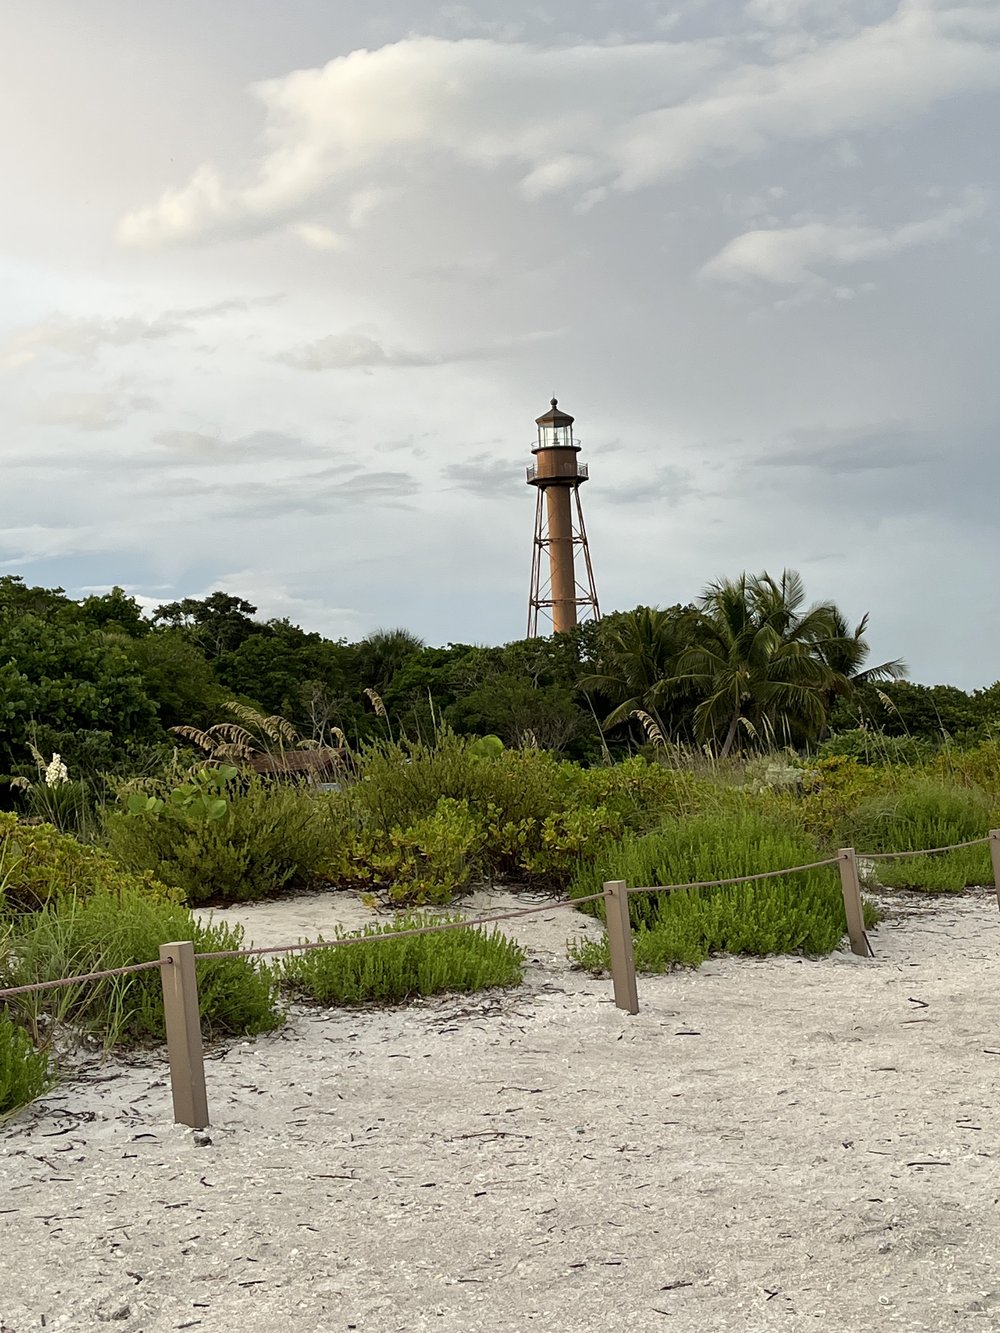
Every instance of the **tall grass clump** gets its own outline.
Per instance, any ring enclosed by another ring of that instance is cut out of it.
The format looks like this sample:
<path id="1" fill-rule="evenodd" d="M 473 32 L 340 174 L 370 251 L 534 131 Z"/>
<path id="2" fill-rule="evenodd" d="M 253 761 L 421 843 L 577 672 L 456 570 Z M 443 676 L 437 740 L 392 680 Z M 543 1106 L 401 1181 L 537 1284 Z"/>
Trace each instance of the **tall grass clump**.
<path id="1" fill-rule="evenodd" d="M 234 768 L 231 777 L 216 793 L 208 771 L 194 781 L 175 785 L 146 783 L 140 791 L 123 791 L 120 805 L 105 812 L 104 842 L 113 857 L 131 870 L 152 872 L 164 883 L 180 890 L 188 904 L 215 901 L 223 903 L 260 899 L 286 887 L 305 884 L 317 874 L 327 852 L 324 825 L 315 796 L 306 787 L 273 783 L 259 777 L 237 776 Z M 175 795 L 194 786 L 198 791 L 184 805 Z M 136 797 L 147 799 L 145 808 Z"/>
<path id="2" fill-rule="evenodd" d="M 9 921 L 8 949 L 0 962 L 0 987 L 17 986 L 121 967 L 158 958 L 160 944 L 178 940 L 192 940 L 198 953 L 241 948 L 243 936 L 241 928 L 199 923 L 182 904 L 151 897 L 127 884 L 117 891 L 102 889 L 88 897 L 53 895 L 40 910 L 18 915 Z M 98 1037 L 106 1047 L 161 1041 L 165 1038 L 161 976 L 158 968 L 139 973 L 30 994 L 16 999 L 17 1011 L 36 1033 L 56 1023 Z M 252 1035 L 274 1028 L 281 1021 L 276 1006 L 276 980 L 271 970 L 245 958 L 210 960 L 198 964 L 199 997 L 203 1030 L 207 1036 L 229 1034 Z"/>
<path id="3" fill-rule="evenodd" d="M 467 992 L 520 985 L 526 951 L 495 928 L 491 933 L 480 927 L 448 930 L 426 935 L 393 938 L 398 932 L 461 919 L 447 916 L 405 915 L 389 925 L 373 925 L 352 936 L 339 929 L 333 938 L 357 942 L 291 956 L 282 964 L 282 976 L 294 992 L 325 1005 L 360 1005 L 368 1003 L 399 1003 L 418 997 L 450 992 Z"/>
<path id="4" fill-rule="evenodd" d="M 832 952 L 847 929 L 837 867 L 826 867 L 748 884 L 629 896 L 636 962 L 639 970 L 657 972 L 679 964 L 698 965 L 713 953 L 760 955 L 798 953 L 814 956 Z M 732 878 L 810 863 L 821 858 L 814 840 L 794 828 L 749 811 L 734 815 L 707 815 L 673 823 L 654 834 L 626 839 L 621 846 L 608 851 L 577 876 L 571 890 L 574 897 L 598 892 L 607 880 L 623 880 L 634 886 L 670 885 Z M 607 941 L 587 940 L 571 949 L 571 957 L 584 968 L 608 967 Z M 603 917 L 603 903 L 593 905 Z"/>
<path id="5" fill-rule="evenodd" d="M 993 801 L 978 788 L 916 775 L 896 791 L 883 791 L 861 802 L 845 825 L 845 836 L 863 858 L 864 852 L 896 852 L 946 846 L 987 836 L 994 817 Z M 989 848 L 985 845 L 929 856 L 915 856 L 896 861 L 878 861 L 874 873 L 879 882 L 889 887 L 921 889 L 932 892 L 957 892 L 968 886 L 992 883 L 992 871 Z"/>
<path id="6" fill-rule="evenodd" d="M 26 1031 L 11 1020 L 8 1015 L 0 1010 L 0 1121 L 31 1102 L 51 1087 L 53 1075 L 49 1057 L 45 1051 L 36 1050 Z"/>

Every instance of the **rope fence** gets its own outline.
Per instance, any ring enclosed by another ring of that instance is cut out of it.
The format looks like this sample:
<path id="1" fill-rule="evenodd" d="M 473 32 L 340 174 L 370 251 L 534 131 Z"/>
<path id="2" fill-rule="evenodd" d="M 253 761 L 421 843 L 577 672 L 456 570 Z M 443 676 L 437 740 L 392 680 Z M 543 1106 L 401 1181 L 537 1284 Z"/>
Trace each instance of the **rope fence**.
<path id="1" fill-rule="evenodd" d="M 0 1003 L 19 996 L 142 973 L 159 968 L 163 989 L 165 1026 L 175 1122 L 203 1130 L 209 1123 L 196 967 L 199 961 L 269 956 L 383 942 L 459 929 L 480 928 L 557 909 L 604 901 L 614 1001 L 616 1007 L 634 1015 L 639 1009 L 628 899 L 630 895 L 675 892 L 752 883 L 838 865 L 851 950 L 856 955 L 869 958 L 875 956 L 865 931 L 857 854 L 854 848 L 841 848 L 836 856 L 803 865 L 736 877 L 663 886 L 629 886 L 623 881 L 607 881 L 600 892 L 577 898 L 565 898 L 514 911 L 396 931 L 388 930 L 294 944 L 196 953 L 192 941 L 177 941 L 161 945 L 159 959 L 74 976 L 0 989 Z M 997 899 L 1000 907 L 1000 829 L 994 829 L 985 837 L 936 848 L 890 853 L 860 854 L 865 862 L 932 854 L 989 844 Z"/>
<path id="2" fill-rule="evenodd" d="M 833 857 L 804 865 L 732 878 L 687 883 L 667 886 L 629 887 L 629 894 L 644 894 L 729 886 L 789 875 L 838 864 L 839 857 Z"/>
<path id="3" fill-rule="evenodd" d="M 902 851 L 860 854 L 865 861 L 878 861 L 936 854 L 990 843 L 992 837 L 988 836 L 941 847 Z"/>

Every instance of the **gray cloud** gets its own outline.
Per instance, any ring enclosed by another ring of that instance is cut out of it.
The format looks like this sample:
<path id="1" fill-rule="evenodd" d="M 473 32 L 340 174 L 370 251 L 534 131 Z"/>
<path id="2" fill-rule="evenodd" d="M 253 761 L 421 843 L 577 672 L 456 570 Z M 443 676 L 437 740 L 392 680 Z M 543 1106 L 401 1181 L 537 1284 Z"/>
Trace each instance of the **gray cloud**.
<path id="1" fill-rule="evenodd" d="M 751 461 L 751 466 L 761 468 L 800 468 L 838 475 L 918 466 L 934 459 L 930 436 L 901 424 L 889 423 L 857 428 L 825 429 L 813 428 L 790 433 L 787 444 L 775 451 L 759 455 Z"/>
<path id="2" fill-rule="evenodd" d="M 448 464 L 442 468 L 442 476 L 456 488 L 487 499 L 502 497 L 508 502 L 513 488 L 525 484 L 525 463 L 500 459 L 490 454 L 480 454 L 461 462 Z"/>

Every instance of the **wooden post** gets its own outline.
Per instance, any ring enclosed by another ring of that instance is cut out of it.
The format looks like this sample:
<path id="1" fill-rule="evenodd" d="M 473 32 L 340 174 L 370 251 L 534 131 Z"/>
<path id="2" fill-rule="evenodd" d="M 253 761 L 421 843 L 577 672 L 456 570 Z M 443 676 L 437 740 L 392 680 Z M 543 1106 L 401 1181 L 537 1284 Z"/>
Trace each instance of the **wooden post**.
<path id="1" fill-rule="evenodd" d="M 1000 908 L 1000 830 L 994 829 L 989 831 L 990 848 L 998 906 Z"/>
<path id="2" fill-rule="evenodd" d="M 165 944 L 160 947 L 161 974 L 174 1118 L 175 1123 L 184 1124 L 196 1129 L 205 1129 L 209 1123 L 194 948 L 190 940 Z"/>
<path id="3" fill-rule="evenodd" d="M 852 953 L 864 957 L 873 957 L 874 954 L 864 928 L 863 906 L 861 896 L 855 848 L 843 848 L 838 851 L 838 856 L 847 925 Z"/>
<path id="4" fill-rule="evenodd" d="M 639 1011 L 631 926 L 629 914 L 627 886 L 624 880 L 604 883 L 606 916 L 606 927 L 609 946 L 615 1005 L 633 1015 Z"/>

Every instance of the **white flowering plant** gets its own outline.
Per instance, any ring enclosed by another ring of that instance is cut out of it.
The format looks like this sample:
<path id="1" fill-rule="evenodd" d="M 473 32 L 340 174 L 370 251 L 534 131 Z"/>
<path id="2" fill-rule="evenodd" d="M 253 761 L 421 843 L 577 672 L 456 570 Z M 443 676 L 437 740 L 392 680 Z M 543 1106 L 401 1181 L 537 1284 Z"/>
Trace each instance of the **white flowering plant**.
<path id="1" fill-rule="evenodd" d="M 82 781 L 71 779 L 69 769 L 59 752 L 52 752 L 48 761 L 35 746 L 29 743 L 29 748 L 37 773 L 35 782 L 22 774 L 9 779 L 9 787 L 24 794 L 29 818 L 52 824 L 62 832 L 79 833 L 86 818 L 88 809 L 86 786 Z"/>

